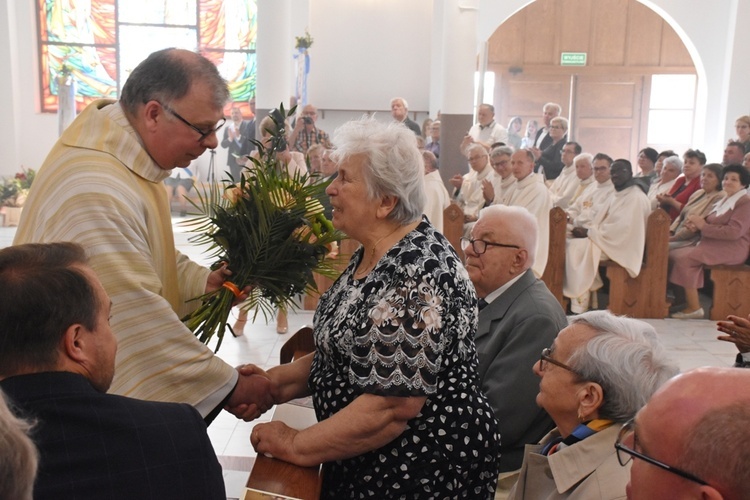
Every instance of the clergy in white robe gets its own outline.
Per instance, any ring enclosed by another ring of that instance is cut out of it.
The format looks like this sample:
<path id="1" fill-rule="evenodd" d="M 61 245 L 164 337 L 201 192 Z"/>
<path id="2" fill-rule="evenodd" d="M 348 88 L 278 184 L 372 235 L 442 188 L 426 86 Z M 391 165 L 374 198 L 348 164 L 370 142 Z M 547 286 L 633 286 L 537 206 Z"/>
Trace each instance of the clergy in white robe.
<path id="1" fill-rule="evenodd" d="M 667 157 L 663 161 L 662 168 L 658 182 L 652 183 L 648 192 L 648 197 L 651 203 L 652 210 L 659 206 L 657 195 L 669 193 L 683 169 L 683 160 L 678 156 Z"/>
<path id="2" fill-rule="evenodd" d="M 589 229 L 574 228 L 572 238 L 566 240 L 566 261 L 563 285 L 563 294 L 571 300 L 571 310 L 575 313 L 585 312 L 588 308 L 590 292 L 602 286 L 598 277 L 598 268 L 601 260 L 609 259 L 624 267 L 631 277 L 637 276 L 641 270 L 645 241 L 647 219 L 651 211 L 649 201 L 641 185 L 632 179 L 632 168 L 628 160 L 617 160 L 612 164 L 611 171 L 612 181 L 615 187 L 615 193 L 598 213 Z"/>
<path id="3" fill-rule="evenodd" d="M 575 197 L 567 211 L 568 217 L 568 225 L 567 229 L 569 238 L 573 227 L 577 227 L 590 228 L 598 210 L 605 204 L 614 191 L 614 187 L 610 178 L 610 173 L 611 157 L 600 153 L 595 156 L 593 162 L 593 182 L 589 183 L 581 193 Z"/>
<path id="4" fill-rule="evenodd" d="M 576 170 L 575 190 L 569 200 L 568 208 L 574 204 L 577 200 L 595 180 L 593 174 L 593 156 L 588 153 L 582 153 L 575 158 L 574 163 Z"/>
<path id="5" fill-rule="evenodd" d="M 467 156 L 469 160 L 470 170 L 467 174 L 454 176 L 451 181 L 455 188 L 454 197 L 463 210 L 466 220 L 471 221 L 475 221 L 478 215 L 479 210 L 484 207 L 485 201 L 483 194 L 483 188 L 482 181 L 486 179 L 490 181 L 495 174 L 490 164 L 488 152 L 479 144 L 470 144 L 467 149 Z"/>
<path id="6" fill-rule="evenodd" d="M 570 200 L 574 194 L 579 184 L 576 174 L 575 159 L 581 152 L 581 146 L 575 142 L 567 142 L 563 147 L 561 151 L 562 162 L 564 166 L 558 177 L 553 180 L 549 186 L 550 194 L 553 206 L 562 208 L 564 211 L 568 207 Z"/>
<path id="7" fill-rule="evenodd" d="M 439 232 L 443 233 L 443 213 L 450 203 L 450 197 L 440 174 L 437 168 L 437 157 L 431 152 L 425 150 L 422 154 L 425 167 L 425 175 L 424 180 L 426 199 L 424 213 L 432 224 Z"/>
<path id="8" fill-rule="evenodd" d="M 527 150 L 520 150 L 511 156 L 511 168 L 517 181 L 510 190 L 507 204 L 511 206 L 520 206 L 525 208 L 537 219 L 539 231 L 536 255 L 532 270 L 537 277 L 541 277 L 544 272 L 548 258 L 549 240 L 549 215 L 552 205 L 549 193 L 542 176 L 533 172 L 534 164 L 534 156 Z"/>
<path id="9" fill-rule="evenodd" d="M 488 204 L 504 204 L 504 197 L 509 191 L 511 186 L 517 182 L 512 172 L 511 165 L 511 157 L 514 152 L 513 148 L 508 146 L 499 146 L 491 150 L 490 155 L 490 163 L 495 173 L 492 183 L 493 191 L 493 197 L 488 201 L 488 194 L 490 194 L 486 188 L 485 193 L 485 200 Z"/>

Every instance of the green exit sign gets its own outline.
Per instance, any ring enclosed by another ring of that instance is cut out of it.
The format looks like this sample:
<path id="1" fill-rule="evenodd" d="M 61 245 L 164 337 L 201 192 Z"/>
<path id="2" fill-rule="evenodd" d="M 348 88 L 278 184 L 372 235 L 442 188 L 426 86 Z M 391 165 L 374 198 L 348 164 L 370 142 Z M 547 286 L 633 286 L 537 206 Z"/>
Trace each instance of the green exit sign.
<path id="1" fill-rule="evenodd" d="M 587 52 L 561 52 L 561 66 L 585 66 L 587 58 Z"/>

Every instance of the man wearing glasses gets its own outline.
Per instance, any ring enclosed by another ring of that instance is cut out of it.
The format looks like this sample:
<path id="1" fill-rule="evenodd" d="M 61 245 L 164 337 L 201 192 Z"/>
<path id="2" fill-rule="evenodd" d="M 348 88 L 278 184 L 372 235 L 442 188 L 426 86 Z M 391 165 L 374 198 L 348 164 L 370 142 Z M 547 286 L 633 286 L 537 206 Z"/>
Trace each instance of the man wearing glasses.
<path id="1" fill-rule="evenodd" d="M 567 320 L 561 306 L 542 281 L 538 280 L 530 269 L 533 263 L 537 237 L 537 224 L 535 219 L 525 208 L 493 205 L 482 210 L 477 223 L 473 226 L 471 239 L 462 238 L 462 247 L 466 256 L 466 267 L 480 299 L 479 323 L 475 341 L 479 358 L 479 375 L 482 389 L 490 401 L 498 421 L 501 438 L 500 479 L 499 489 L 512 487 L 514 472 L 521 467 L 525 445 L 538 442 L 554 425 L 547 413 L 536 404 L 539 381 L 531 369 L 542 349 L 551 345 L 560 330 L 567 326 Z"/>
<path id="2" fill-rule="evenodd" d="M 632 460 L 630 481 L 627 488 L 628 498 L 642 500 L 675 498 L 684 499 L 747 499 L 750 482 L 750 373 L 747 369 L 705 367 L 692 370 L 672 379 L 661 387 L 633 420 L 624 425 L 615 445 L 620 463 L 625 465 Z"/>
<path id="3" fill-rule="evenodd" d="M 269 390 L 268 378 L 242 376 L 203 345 L 179 319 L 198 305 L 187 300 L 219 287 L 230 273 L 225 266 L 213 272 L 189 260 L 175 249 L 168 202 L 162 182 L 174 167 L 186 167 L 207 150 L 218 146 L 217 132 L 225 122 L 222 109 L 229 96 L 226 84 L 211 61 L 187 50 L 168 49 L 153 53 L 134 70 L 123 87 L 120 101 L 100 100 L 87 107 L 62 135 L 40 170 L 26 204 L 14 243 L 73 241 L 82 245 L 113 303 L 111 325 L 120 346 L 110 392 L 140 399 L 189 403 L 209 422 L 226 404 L 234 409 L 235 414 L 244 418 L 256 417 L 270 406 L 270 401 L 255 397 Z"/>

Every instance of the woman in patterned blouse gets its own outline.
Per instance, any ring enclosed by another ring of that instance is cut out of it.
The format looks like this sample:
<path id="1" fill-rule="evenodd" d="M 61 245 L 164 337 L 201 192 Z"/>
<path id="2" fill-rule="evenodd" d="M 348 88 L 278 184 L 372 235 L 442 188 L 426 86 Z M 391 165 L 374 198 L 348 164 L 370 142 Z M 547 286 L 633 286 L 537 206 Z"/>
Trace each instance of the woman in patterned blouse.
<path id="1" fill-rule="evenodd" d="M 477 324 L 477 298 L 467 273 L 449 242 L 421 216 L 424 204 L 423 163 L 412 132 L 399 123 L 383 124 L 369 118 L 347 123 L 337 131 L 334 159 L 338 165 L 338 176 L 329 187 L 334 226 L 361 244 L 343 274 L 322 297 L 314 317 L 315 352 L 290 364 L 270 369 L 268 374 L 278 387 L 277 403 L 311 394 L 319 423 L 299 432 L 278 421 L 255 426 L 250 440 L 257 451 L 303 466 L 324 464 L 323 498 L 493 498 L 497 478 L 499 437 L 495 417 L 478 384 L 474 335 Z"/>

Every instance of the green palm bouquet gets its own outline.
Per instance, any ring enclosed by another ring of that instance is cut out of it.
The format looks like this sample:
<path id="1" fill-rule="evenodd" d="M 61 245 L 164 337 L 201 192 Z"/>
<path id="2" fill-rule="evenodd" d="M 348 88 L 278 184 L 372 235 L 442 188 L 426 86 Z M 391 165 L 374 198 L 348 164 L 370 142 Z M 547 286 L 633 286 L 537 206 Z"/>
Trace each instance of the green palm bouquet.
<path id="1" fill-rule="evenodd" d="M 232 275 L 222 288 L 193 299 L 202 301 L 201 305 L 182 321 L 206 344 L 216 335 L 218 339 L 216 352 L 222 343 L 225 327 L 234 333 L 227 321 L 233 305 L 243 288 L 252 287 L 242 309 L 255 309 L 254 320 L 261 311 L 267 321 L 278 307 L 289 309 L 294 307 L 293 298 L 300 293 L 316 291 L 313 272 L 334 278 L 340 273 L 335 266 L 337 260 L 325 258 L 343 237 L 324 216 L 323 199 L 328 182 L 306 174 L 289 174 L 285 165 L 277 159 L 277 152 L 286 149 L 283 105 L 273 115 L 276 129 L 268 146 L 255 141 L 260 158 L 251 158 L 254 167 L 244 169 L 239 180 L 223 181 L 224 186 L 213 186 L 199 195 L 197 218 L 188 222 L 192 232 L 199 233 L 190 240 L 208 246 L 211 259 L 216 259 L 215 267 L 227 262 Z"/>

